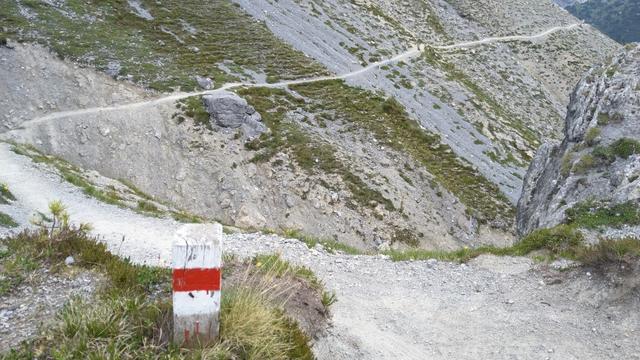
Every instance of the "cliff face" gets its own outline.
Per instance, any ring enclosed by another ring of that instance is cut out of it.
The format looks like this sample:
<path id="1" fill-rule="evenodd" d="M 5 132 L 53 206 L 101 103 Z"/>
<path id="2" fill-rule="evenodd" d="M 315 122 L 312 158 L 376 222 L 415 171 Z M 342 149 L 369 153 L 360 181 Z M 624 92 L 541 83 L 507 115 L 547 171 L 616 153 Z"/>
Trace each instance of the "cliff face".
<path id="1" fill-rule="evenodd" d="M 588 209 L 593 214 L 604 208 L 611 209 L 624 204 L 636 209 L 640 193 L 640 46 L 629 46 L 606 65 L 595 67 L 580 81 L 572 95 L 565 123 L 563 142 L 545 144 L 538 151 L 525 177 L 523 192 L 518 204 L 517 225 L 519 234 L 526 234 L 538 228 L 554 226 L 567 220 L 567 210 L 573 211 L 577 208 Z M 613 216 L 624 216 L 617 212 Z"/>

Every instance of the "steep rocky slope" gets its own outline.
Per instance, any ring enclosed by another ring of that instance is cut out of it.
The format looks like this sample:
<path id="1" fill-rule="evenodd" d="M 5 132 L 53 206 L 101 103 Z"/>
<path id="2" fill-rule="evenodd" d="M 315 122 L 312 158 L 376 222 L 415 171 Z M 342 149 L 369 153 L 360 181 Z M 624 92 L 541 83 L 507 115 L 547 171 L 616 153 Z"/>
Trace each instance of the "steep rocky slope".
<path id="1" fill-rule="evenodd" d="M 427 44 L 426 50 L 421 58 L 379 69 L 374 75 L 348 80 L 351 84 L 393 95 L 422 126 L 443 136 L 442 141 L 475 166 L 485 176 L 496 184 L 514 203 L 518 199 L 522 175 L 541 138 L 558 136 L 571 89 L 593 62 L 602 61 L 618 45 L 589 26 L 573 29 L 530 41 L 492 44 L 479 47 L 460 47 L 436 52 L 429 46 L 451 44 L 495 36 L 536 34 L 554 27 L 578 23 L 576 19 L 544 0 L 514 1 L 350 1 L 299 2 L 290 0 L 274 2 L 235 0 L 248 12 L 265 23 L 276 35 L 334 71 L 343 72 L 414 44 Z"/>
<path id="2" fill-rule="evenodd" d="M 300 230 L 365 248 L 388 245 L 439 248 L 508 243 L 524 170 L 541 138 L 556 137 L 567 100 L 566 92 L 591 62 L 601 60 L 618 45 L 587 26 L 572 26 L 578 21 L 545 1 L 472 2 L 300 1 L 212 1 L 203 4 L 192 2 L 104 2 L 96 5 L 77 1 L 39 3 L 18 1 L 2 3 L 4 37 L 45 44 L 67 61 L 55 60 L 39 47 L 17 45 L 13 50 L 2 48 L 2 75 L 7 84 L 1 101 L 6 110 L 3 138 L 24 142 L 115 179 L 129 179 L 145 192 L 206 217 L 245 227 Z M 266 83 L 346 73 L 415 48 L 420 54 L 360 72 L 345 80 L 292 85 L 285 90 L 261 87 L 233 89 L 259 114 L 268 131 L 253 141 L 242 132 L 212 122 L 199 96 L 120 107 L 113 104 L 133 103 L 160 96 L 156 91 L 197 90 L 197 77 L 210 77 L 215 88 L 229 82 Z M 96 67 L 122 83 L 76 67 Z M 64 111 L 106 105 L 102 110 L 74 113 Z M 457 43 L 487 39 L 478 46 Z M 490 39 L 510 35 L 524 35 L 516 39 Z"/>
<path id="3" fill-rule="evenodd" d="M 564 130 L 565 136 L 561 143 L 543 145 L 534 159 L 526 177 L 522 197 L 518 205 L 518 231 L 524 234 L 541 227 L 550 227 L 566 221 L 568 217 L 590 219 L 585 225 L 592 227 L 603 226 L 619 228 L 626 226 L 623 230 L 613 231 L 620 236 L 637 233 L 640 217 L 640 46 L 628 46 L 627 50 L 618 54 L 606 65 L 595 67 L 580 81 L 572 95 Z"/>

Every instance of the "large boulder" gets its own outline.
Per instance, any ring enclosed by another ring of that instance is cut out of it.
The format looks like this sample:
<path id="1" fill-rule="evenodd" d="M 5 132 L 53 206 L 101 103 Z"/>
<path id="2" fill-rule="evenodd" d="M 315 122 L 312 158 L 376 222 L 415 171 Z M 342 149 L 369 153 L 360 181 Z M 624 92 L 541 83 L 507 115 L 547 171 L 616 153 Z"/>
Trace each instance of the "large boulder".
<path id="1" fill-rule="evenodd" d="M 567 221 L 566 211 L 586 203 L 609 207 L 624 203 L 636 204 L 640 198 L 640 46 L 628 46 L 626 50 L 616 55 L 609 64 L 593 68 L 581 80 L 572 94 L 565 123 L 563 142 L 545 144 L 538 150 L 525 178 L 522 194 L 518 204 L 517 219 L 518 232 L 523 235 L 541 227 L 551 227 Z"/>
<path id="2" fill-rule="evenodd" d="M 251 106 L 247 102 L 246 100 L 231 92 L 224 92 L 220 94 L 204 95 L 203 99 L 205 106 L 211 117 L 212 125 L 218 126 L 224 128 L 230 128 L 234 129 L 241 128 L 247 138 L 254 138 L 267 131 L 267 128 L 262 121 L 261 115 Z"/>

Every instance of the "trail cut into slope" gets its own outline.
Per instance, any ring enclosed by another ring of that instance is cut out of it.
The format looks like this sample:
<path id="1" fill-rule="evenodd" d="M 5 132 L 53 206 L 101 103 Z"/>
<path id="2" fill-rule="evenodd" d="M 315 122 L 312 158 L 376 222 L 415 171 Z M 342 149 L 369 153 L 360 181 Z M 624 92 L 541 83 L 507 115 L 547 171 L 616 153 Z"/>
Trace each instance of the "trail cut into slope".
<path id="1" fill-rule="evenodd" d="M 420 55 L 425 46 L 440 50 L 461 49 L 498 42 L 523 41 L 529 41 L 542 38 L 559 31 L 572 29 L 582 25 L 577 23 L 566 26 L 555 27 L 538 34 L 530 35 L 519 35 L 500 37 L 491 37 L 469 42 L 447 45 L 436 45 L 422 44 L 413 47 L 407 51 L 388 59 L 372 63 L 365 67 L 342 75 L 328 76 L 271 83 L 228 83 L 216 89 L 194 92 L 178 92 L 155 99 L 133 103 L 101 107 L 97 107 L 51 113 L 23 123 L 22 127 L 47 121 L 73 116 L 80 116 L 95 113 L 118 110 L 131 109 L 138 107 L 175 101 L 191 97 L 214 94 L 240 87 L 284 88 L 288 86 L 335 80 L 344 80 L 361 75 L 379 67 L 398 62 Z"/>

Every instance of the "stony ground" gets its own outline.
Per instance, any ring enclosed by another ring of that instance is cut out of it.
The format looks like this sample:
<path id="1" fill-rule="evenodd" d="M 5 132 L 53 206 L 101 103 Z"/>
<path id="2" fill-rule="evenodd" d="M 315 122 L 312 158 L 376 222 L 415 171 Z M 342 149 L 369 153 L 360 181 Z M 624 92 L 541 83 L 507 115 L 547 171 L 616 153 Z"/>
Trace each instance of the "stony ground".
<path id="1" fill-rule="evenodd" d="M 292 262 L 310 267 L 339 298 L 333 309 L 333 323 L 326 333 L 315 340 L 314 351 L 320 359 L 376 358 L 381 359 L 475 359 L 479 358 L 512 359 L 638 359 L 637 344 L 640 340 L 640 305 L 637 288 L 621 279 L 605 279 L 584 269 L 559 272 L 533 263 L 527 258 L 482 257 L 463 265 L 436 261 L 394 262 L 383 256 L 353 256 L 329 253 L 320 247 L 311 249 L 297 240 L 259 234 L 235 234 L 224 236 L 224 250 L 244 257 L 260 253 L 278 253 Z M 14 154 L 7 144 L 0 144 L 0 182 L 6 182 L 18 200 L 9 206 L 4 204 L 0 211 L 18 215 L 38 210 L 45 212 L 49 201 L 59 199 L 68 205 L 71 218 L 78 222 L 92 223 L 96 234 L 115 252 L 140 263 L 163 265 L 168 264 L 172 235 L 180 224 L 169 220 L 145 217 L 131 211 L 97 202 L 25 157 Z"/>
<path id="2" fill-rule="evenodd" d="M 21 285 L 10 293 L 0 297 L 0 354 L 18 346 L 21 341 L 34 337 L 42 327 L 52 324 L 57 313 L 71 297 L 90 297 L 100 285 L 100 277 L 94 273 L 69 269 L 71 270 L 53 274 L 43 270 L 38 270 L 31 274 L 27 282 Z"/>

